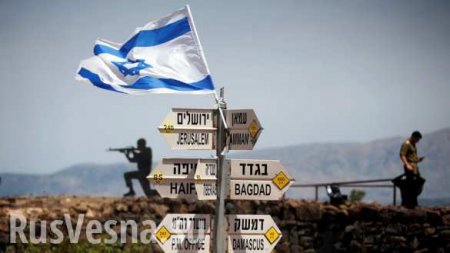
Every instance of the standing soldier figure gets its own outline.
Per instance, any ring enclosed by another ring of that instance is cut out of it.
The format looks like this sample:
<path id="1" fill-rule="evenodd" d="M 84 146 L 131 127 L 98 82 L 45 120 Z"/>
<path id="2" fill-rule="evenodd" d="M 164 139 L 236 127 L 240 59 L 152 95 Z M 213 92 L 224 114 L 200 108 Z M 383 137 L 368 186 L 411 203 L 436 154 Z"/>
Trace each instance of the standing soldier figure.
<path id="1" fill-rule="evenodd" d="M 137 179 L 140 183 L 143 190 L 147 197 L 153 195 L 153 192 L 150 188 L 150 184 L 148 179 L 146 178 L 150 173 L 152 165 L 152 151 L 150 147 L 146 147 L 146 143 L 145 139 L 141 138 L 137 141 L 137 149 L 133 150 L 127 150 L 124 152 L 129 162 L 133 163 L 137 163 L 138 171 L 131 171 L 124 173 L 124 177 L 126 184 L 129 189 L 128 193 L 124 194 L 124 196 L 134 196 L 135 192 L 133 188 L 132 179 Z"/>
<path id="2" fill-rule="evenodd" d="M 424 157 L 418 157 L 417 152 L 416 144 L 422 139 L 422 135 L 419 131 L 415 131 L 402 145 L 400 151 L 400 158 L 404 166 L 404 174 L 406 178 L 404 182 L 400 188 L 402 192 L 402 205 L 409 208 L 415 208 L 418 204 L 417 199 L 418 195 L 422 192 L 423 185 L 425 180 L 421 177 L 419 169 L 418 164 L 423 161 Z"/>

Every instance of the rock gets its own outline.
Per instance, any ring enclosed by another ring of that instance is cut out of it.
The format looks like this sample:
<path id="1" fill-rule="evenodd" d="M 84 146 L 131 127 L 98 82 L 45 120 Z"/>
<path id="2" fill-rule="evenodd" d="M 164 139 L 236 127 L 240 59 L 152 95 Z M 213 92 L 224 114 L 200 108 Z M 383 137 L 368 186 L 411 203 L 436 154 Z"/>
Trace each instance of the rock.
<path id="1" fill-rule="evenodd" d="M 361 252 L 362 250 L 362 246 L 358 241 L 354 240 L 351 241 L 349 246 L 352 252 Z"/>
<path id="2" fill-rule="evenodd" d="M 406 238 L 402 236 L 391 236 L 390 238 L 389 236 L 389 241 L 395 244 L 403 244 L 407 242 Z"/>
<path id="3" fill-rule="evenodd" d="M 94 218 L 98 216 L 97 211 L 96 213 L 93 209 L 89 208 L 86 213 L 86 217 L 89 218 Z"/>
<path id="4" fill-rule="evenodd" d="M 276 247 L 276 252 L 279 253 L 289 253 L 290 249 L 289 244 L 288 242 L 282 242 L 284 243 L 279 243 Z"/>
<path id="5" fill-rule="evenodd" d="M 135 204 L 136 205 L 132 205 L 131 208 L 131 212 L 135 214 L 140 214 L 141 212 L 141 207 L 140 209 L 139 205 Z"/>
<path id="6" fill-rule="evenodd" d="M 210 213 L 214 213 L 215 207 L 214 209 L 214 204 L 211 202 L 206 201 L 202 201 L 202 202 L 197 203 L 197 209 L 198 213 L 206 213 L 206 214 Z"/>
<path id="7" fill-rule="evenodd" d="M 148 202 L 144 201 L 140 201 L 139 204 L 140 209 L 143 211 L 147 210 L 148 208 Z"/>
<path id="8" fill-rule="evenodd" d="M 38 208 L 33 207 L 25 209 L 25 212 L 27 215 L 28 216 L 33 219 L 33 218 L 37 218 L 43 214 L 44 212 L 45 211 L 41 208 Z"/>
<path id="9" fill-rule="evenodd" d="M 0 232 L 8 233 L 9 231 L 9 225 L 7 221 L 6 223 L 6 219 L 5 221 L 1 221 L 0 224 Z"/>
<path id="10" fill-rule="evenodd" d="M 350 225 L 349 225 L 345 227 L 345 233 L 350 233 L 355 229 L 354 226 Z"/>
<path id="11" fill-rule="evenodd" d="M 367 235 L 369 236 L 365 236 L 363 242 L 364 245 L 371 245 L 375 243 L 375 237 L 371 235 Z"/>
<path id="12" fill-rule="evenodd" d="M 424 232 L 425 235 L 428 236 L 434 235 L 436 232 L 436 228 L 432 227 L 429 227 L 425 229 Z"/>
<path id="13" fill-rule="evenodd" d="M 296 218 L 295 213 L 291 211 L 291 209 L 287 207 L 286 208 L 282 208 L 284 209 L 282 213 L 284 214 L 282 216 L 283 220 L 295 220 Z M 270 213 L 270 210 L 266 211 L 262 213 L 268 214 L 266 213 Z"/>
<path id="14" fill-rule="evenodd" d="M 290 249 L 290 252 L 293 253 L 300 253 L 304 252 L 303 248 L 301 246 L 297 245 L 292 245 Z"/>
<path id="15" fill-rule="evenodd" d="M 157 243 L 150 244 L 152 245 L 152 251 L 150 252 L 159 253 L 165 253 Z"/>
<path id="16" fill-rule="evenodd" d="M 307 236 L 304 236 L 300 237 L 300 246 L 304 247 L 305 248 L 309 248 L 313 246 L 314 238 L 312 237 Z"/>
<path id="17" fill-rule="evenodd" d="M 0 199 L 0 207 L 9 207 L 11 206 L 11 202 L 5 199 Z"/>
<path id="18" fill-rule="evenodd" d="M 427 211 L 426 209 L 426 218 L 428 223 L 435 224 L 439 224 L 443 222 L 443 217 L 446 215 L 442 216 L 440 212 L 436 210 L 432 210 L 428 209 Z"/>
<path id="19" fill-rule="evenodd" d="M 363 205 L 361 211 L 362 217 L 366 220 L 379 220 L 381 217 L 380 212 L 381 214 L 381 209 L 379 206 L 373 205 Z"/>
<path id="20" fill-rule="evenodd" d="M 289 243 L 292 245 L 298 245 L 299 243 L 299 235 L 297 231 L 297 229 L 293 228 L 289 231 Z"/>
<path id="21" fill-rule="evenodd" d="M 309 203 L 307 204 L 303 204 L 299 206 L 296 210 L 296 216 L 297 220 L 304 221 L 317 221 L 321 219 L 322 215 L 320 208 L 320 205 L 317 203 Z"/>
<path id="22" fill-rule="evenodd" d="M 242 214 L 253 214 L 255 213 L 254 202 L 252 201 L 237 201 L 236 204 L 236 212 Z"/>
<path id="23" fill-rule="evenodd" d="M 76 212 L 81 213 L 86 213 L 88 209 L 87 206 L 88 205 L 82 204 L 80 205 L 76 205 L 73 207 Z"/>
<path id="24" fill-rule="evenodd" d="M 450 225 L 450 214 L 447 214 L 442 217 L 442 222 L 446 225 Z"/>
<path id="25" fill-rule="evenodd" d="M 286 206 L 290 207 L 291 208 L 295 209 L 299 208 L 302 204 L 299 200 L 289 199 L 285 201 Z"/>
<path id="26" fill-rule="evenodd" d="M 128 206 L 123 203 L 119 203 L 115 206 L 117 207 L 115 208 L 117 212 L 127 212 L 128 210 Z"/>
<path id="27" fill-rule="evenodd" d="M 114 209 L 110 206 L 104 206 L 102 212 L 102 218 L 105 219 L 105 220 L 110 218 L 114 213 Z"/>
<path id="28" fill-rule="evenodd" d="M 169 207 L 165 205 L 154 204 L 150 204 L 149 209 L 153 212 L 160 216 L 162 218 L 164 217 L 169 209 Z"/>
<path id="29" fill-rule="evenodd" d="M 446 241 L 450 241 L 450 230 L 444 230 L 439 233 L 440 237 L 446 240 Z"/>

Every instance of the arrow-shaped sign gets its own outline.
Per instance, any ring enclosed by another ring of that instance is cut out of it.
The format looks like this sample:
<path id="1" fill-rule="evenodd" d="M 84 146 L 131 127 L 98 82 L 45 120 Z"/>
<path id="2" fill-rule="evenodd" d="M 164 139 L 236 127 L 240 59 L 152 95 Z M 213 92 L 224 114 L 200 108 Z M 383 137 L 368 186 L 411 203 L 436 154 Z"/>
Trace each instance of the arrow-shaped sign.
<path id="1" fill-rule="evenodd" d="M 193 150 L 213 150 L 216 146 L 216 116 L 213 109 L 200 109 L 178 108 L 173 108 L 171 112 L 167 115 L 159 129 L 172 149 Z"/>
<path id="2" fill-rule="evenodd" d="M 164 252 L 171 253 L 206 253 L 210 252 L 211 230 L 210 228 L 211 224 L 211 218 L 209 214 L 167 214 L 156 229 L 155 236 L 157 242 Z"/>
<path id="3" fill-rule="evenodd" d="M 227 124 L 229 128 L 229 136 L 227 144 L 230 150 L 252 150 L 257 141 L 262 130 L 263 129 L 256 115 L 252 109 L 242 109 L 238 110 L 226 110 L 226 118 Z"/>
<path id="4" fill-rule="evenodd" d="M 214 159 L 194 159 L 171 158 L 167 159 L 163 159 L 159 165 L 153 170 L 147 178 L 148 178 L 154 187 L 162 197 L 171 198 L 180 198 L 205 200 L 217 198 L 217 180 L 216 176 L 217 172 L 217 161 Z"/>
<path id="5" fill-rule="evenodd" d="M 280 230 L 270 215 L 227 215 L 228 223 L 228 253 L 245 253 L 252 252 L 265 253 L 271 252 L 282 236 Z"/>
<path id="6" fill-rule="evenodd" d="M 278 160 L 241 160 L 233 159 L 229 161 L 230 167 L 230 199 L 249 200 L 279 200 L 295 180 L 291 177 L 284 166 Z"/>

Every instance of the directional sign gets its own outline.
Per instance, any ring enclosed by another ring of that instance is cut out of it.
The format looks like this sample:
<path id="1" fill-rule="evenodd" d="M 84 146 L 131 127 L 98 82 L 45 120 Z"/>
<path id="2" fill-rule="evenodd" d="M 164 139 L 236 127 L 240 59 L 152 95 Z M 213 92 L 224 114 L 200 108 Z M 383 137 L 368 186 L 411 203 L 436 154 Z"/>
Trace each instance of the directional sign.
<path id="1" fill-rule="evenodd" d="M 161 127 L 168 132 L 172 129 L 197 129 L 212 128 L 216 128 L 216 118 L 213 109 L 202 109 L 180 108 L 172 108 L 172 110 L 166 117 L 163 122 Z"/>
<path id="2" fill-rule="evenodd" d="M 252 252 L 265 253 L 271 252 L 282 236 L 280 230 L 273 220 L 270 215 L 227 215 L 228 225 L 228 253 L 245 253 Z"/>
<path id="3" fill-rule="evenodd" d="M 251 200 L 279 200 L 295 180 L 291 177 L 284 166 L 278 160 L 253 160 L 234 159 L 229 160 L 230 168 L 230 199 Z"/>
<path id="4" fill-rule="evenodd" d="M 239 110 L 226 110 L 226 119 L 229 130 L 228 146 L 230 150 L 252 150 L 263 128 L 262 128 L 260 123 L 256 115 L 252 109 L 243 109 Z"/>
<path id="5" fill-rule="evenodd" d="M 197 194 L 197 198 L 200 200 L 217 200 L 217 160 L 213 159 L 201 159 L 198 164 L 196 170 L 194 177 L 195 179 L 195 187 Z"/>
<path id="6" fill-rule="evenodd" d="M 210 253 L 211 229 L 210 230 L 211 223 L 211 218 L 209 214 L 167 214 L 156 230 L 154 236 L 157 242 L 164 252 L 171 253 Z"/>
<path id="7" fill-rule="evenodd" d="M 159 128 L 160 134 L 161 132 L 172 149 L 193 150 L 213 150 L 216 146 L 216 116 L 213 109 L 199 109 L 177 108 L 173 108 L 171 112 L 166 117 Z"/>
<path id="8" fill-rule="evenodd" d="M 216 199 L 217 197 L 217 180 L 216 176 L 217 172 L 217 161 L 214 159 L 193 159 L 172 158 L 168 159 L 163 159 L 161 163 L 153 170 L 147 178 L 148 178 L 161 197 L 172 198 L 201 199 L 199 200 Z"/>

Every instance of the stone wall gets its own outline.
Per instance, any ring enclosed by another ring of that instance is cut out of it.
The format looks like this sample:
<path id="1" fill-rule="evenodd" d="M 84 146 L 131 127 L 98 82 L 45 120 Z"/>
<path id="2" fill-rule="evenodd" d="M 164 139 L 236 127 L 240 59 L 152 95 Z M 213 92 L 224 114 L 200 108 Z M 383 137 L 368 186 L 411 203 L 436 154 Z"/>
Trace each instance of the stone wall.
<path id="1" fill-rule="evenodd" d="M 376 204 L 354 203 L 349 202 L 340 206 L 334 206 L 312 201 L 294 200 L 289 199 L 281 201 L 229 201 L 226 205 L 228 213 L 243 214 L 270 214 L 283 232 L 283 236 L 275 248 L 275 252 L 285 253 L 290 252 L 450 252 L 450 207 L 423 208 L 419 207 L 413 210 L 392 206 L 383 206 Z M 12 213 L 21 213 L 29 219 L 46 220 L 62 219 L 65 213 L 75 217 L 82 212 L 89 219 L 97 219 L 103 221 L 114 219 L 118 220 L 131 219 L 138 221 L 146 219 L 152 219 L 159 223 L 167 213 L 214 213 L 214 202 L 210 201 L 196 202 L 191 203 L 187 201 L 162 199 L 156 197 L 152 199 L 140 198 L 104 198 L 82 197 L 36 197 L 32 198 L 20 198 L 0 199 L 0 246 L 5 247 L 9 242 L 9 223 L 8 215 Z M 151 245 L 151 251 L 161 252 L 159 248 Z"/>

